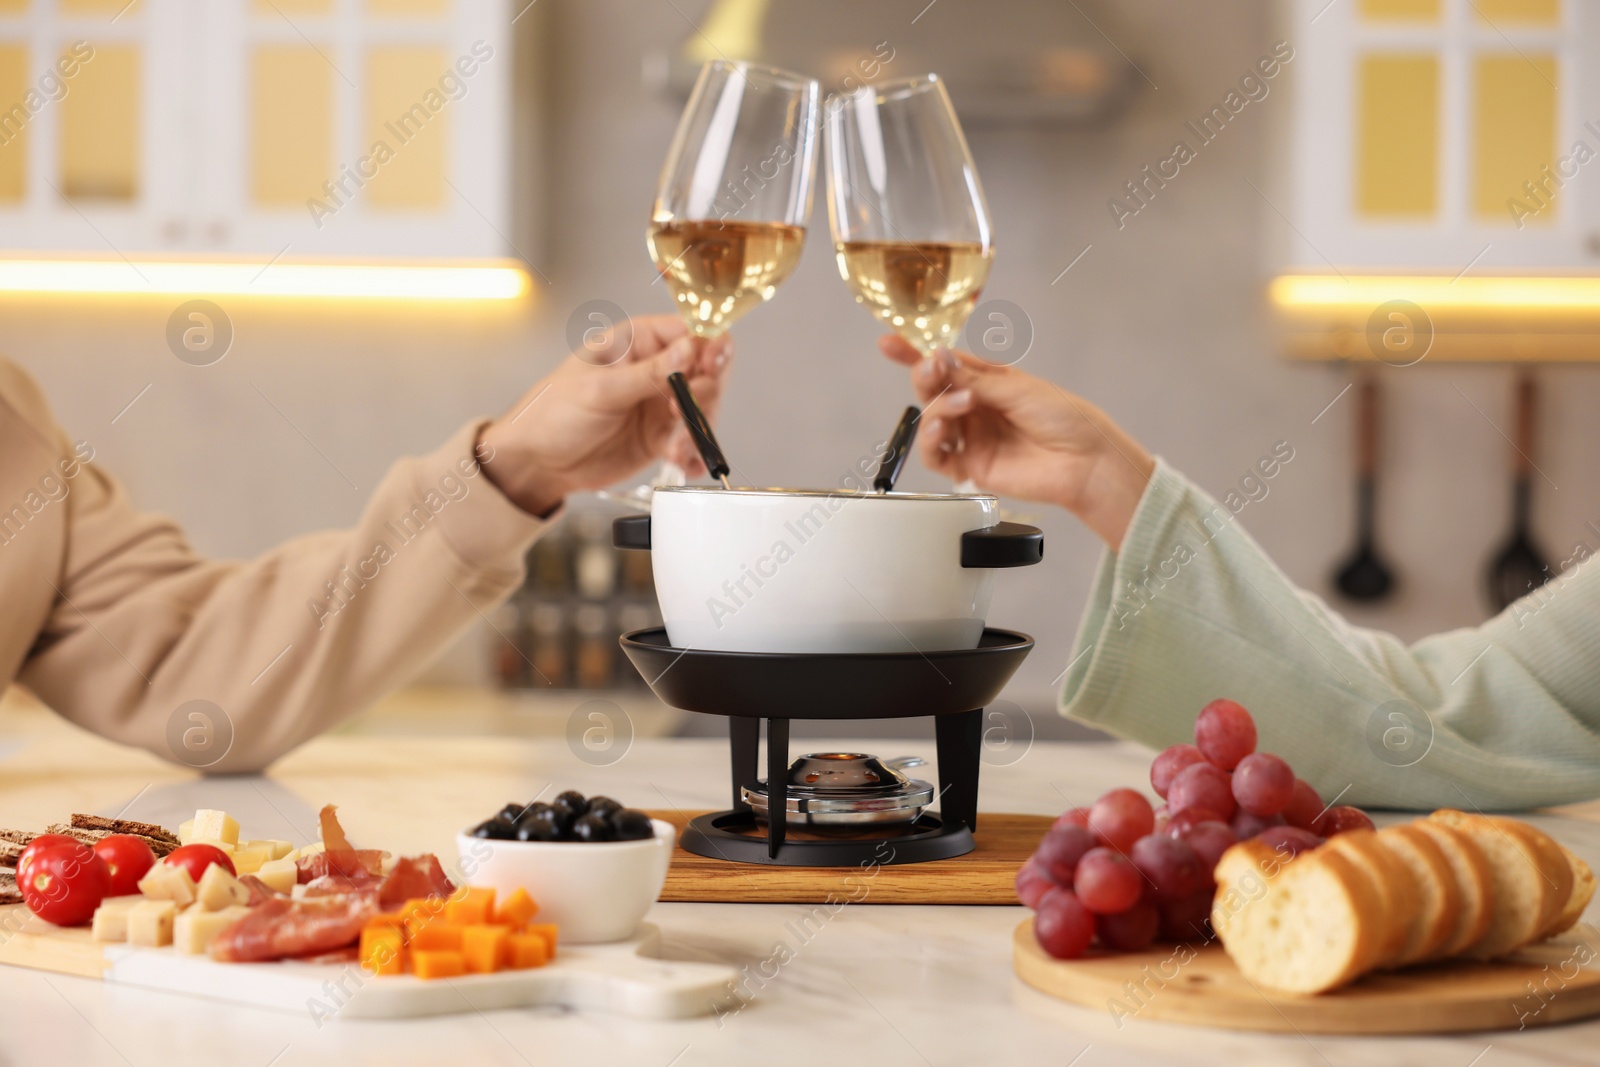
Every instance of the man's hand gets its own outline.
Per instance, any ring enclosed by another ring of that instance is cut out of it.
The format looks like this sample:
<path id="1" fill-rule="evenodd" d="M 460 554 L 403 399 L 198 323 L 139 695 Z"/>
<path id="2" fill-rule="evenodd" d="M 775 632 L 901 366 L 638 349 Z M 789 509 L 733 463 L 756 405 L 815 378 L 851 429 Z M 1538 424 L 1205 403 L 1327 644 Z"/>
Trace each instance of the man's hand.
<path id="1" fill-rule="evenodd" d="M 971 479 L 988 491 L 1061 506 L 1078 516 L 1113 549 L 1117 549 L 1155 467 L 1147 452 L 1098 408 L 1049 382 L 1007 367 L 992 365 L 969 353 L 942 351 L 927 359 L 897 335 L 882 337 L 879 348 L 891 360 L 912 367 L 913 386 L 924 405 L 919 445 L 926 466 L 956 481 Z"/>
<path id="2" fill-rule="evenodd" d="M 733 350 L 728 334 L 710 342 L 692 336 L 678 318 L 664 315 L 630 320 L 601 337 L 594 346 L 567 358 L 554 372 L 534 386 L 512 409 L 484 429 L 479 444 L 483 470 L 497 487 L 527 512 L 543 516 L 554 510 L 570 492 L 607 487 L 661 457 L 676 462 L 692 475 L 705 470 L 679 415 L 665 378 L 674 371 L 682 371 L 709 418 L 716 412 Z"/>

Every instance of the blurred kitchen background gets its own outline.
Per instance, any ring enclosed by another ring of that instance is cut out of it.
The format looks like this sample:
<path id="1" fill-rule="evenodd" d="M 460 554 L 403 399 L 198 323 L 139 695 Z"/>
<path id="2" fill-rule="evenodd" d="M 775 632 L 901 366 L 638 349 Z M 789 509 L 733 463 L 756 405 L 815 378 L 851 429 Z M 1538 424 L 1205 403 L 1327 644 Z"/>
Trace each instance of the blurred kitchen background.
<path id="1" fill-rule="evenodd" d="M 671 312 L 643 240 L 655 180 L 695 68 L 706 57 L 761 58 L 816 74 L 834 91 L 934 70 L 946 74 L 991 206 L 998 255 L 984 296 L 1020 308 L 1033 341 L 1020 365 L 1092 400 L 1216 496 L 1235 489 L 1281 441 L 1294 457 L 1239 516 L 1295 581 L 1334 600 L 1356 621 L 1415 637 L 1485 619 L 1484 566 L 1509 529 L 1513 360 L 1532 360 L 1540 387 L 1533 525 L 1553 562 L 1600 547 L 1600 375 L 1587 361 L 1600 354 L 1558 311 L 1503 327 L 1490 311 L 1413 367 L 1377 364 L 1360 314 L 1271 303 L 1272 280 L 1295 274 L 1582 275 L 1600 263 L 1599 167 L 1558 166 L 1578 140 L 1600 149 L 1595 13 L 1575 0 L 1075 0 L 829 0 L 144 0 L 0 0 L 0 105 L 21 99 L 79 38 L 96 53 L 16 131 L 0 120 L 0 245 L 5 255 L 108 260 L 155 253 L 198 263 L 222 255 L 260 267 L 333 254 L 352 264 L 509 256 L 526 263 L 529 292 L 513 299 L 333 300 L 289 296 L 215 296 L 234 333 L 225 359 L 200 367 L 174 357 L 167 322 L 185 296 L 19 291 L 0 292 L 0 350 L 39 378 L 59 417 L 145 508 L 175 514 L 202 553 L 245 557 L 305 531 L 350 523 L 393 458 L 430 449 L 469 418 L 503 410 L 568 352 L 574 313 L 599 300 L 640 315 Z M 591 699 L 626 709 L 639 733 L 721 729 L 656 705 L 616 649 L 617 630 L 651 622 L 650 575 L 609 548 L 607 504 L 586 499 L 535 553 L 525 593 L 350 730 L 557 732 Z M 736 325 L 737 367 L 718 436 L 741 470 L 766 485 L 832 486 L 885 435 L 911 396 L 904 372 L 876 355 L 877 324 L 851 301 L 832 258 L 820 178 L 806 255 L 774 300 Z M 1000 582 L 990 621 L 1035 634 L 1039 645 L 1005 694 L 1043 737 L 1069 734 L 1052 704 L 1101 548 L 1067 515 L 1010 501 L 1046 531 L 1046 564 Z M 1355 541 L 1351 382 L 1371 369 L 1384 390 L 1376 533 L 1400 585 L 1374 607 L 1336 600 L 1330 575 Z M 462 56 L 476 54 L 475 71 L 370 187 L 340 207 L 320 187 L 359 160 L 384 115 L 401 113 Z M 913 462 L 901 488 L 946 489 Z M 1529 210 L 1522 226 L 1501 202 L 1520 197 Z M 337 209 L 314 221 L 308 197 Z"/>

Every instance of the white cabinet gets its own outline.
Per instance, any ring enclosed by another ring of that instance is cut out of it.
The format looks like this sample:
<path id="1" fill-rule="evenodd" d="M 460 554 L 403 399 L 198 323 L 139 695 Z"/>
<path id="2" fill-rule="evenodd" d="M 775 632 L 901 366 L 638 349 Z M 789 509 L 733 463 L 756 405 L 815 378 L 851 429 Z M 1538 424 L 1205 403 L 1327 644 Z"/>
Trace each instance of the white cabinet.
<path id="1" fill-rule="evenodd" d="M 236 254 L 263 259 L 328 256 L 485 258 L 510 255 L 512 11 L 507 0 L 133 0 L 0 0 L 0 254 L 31 250 L 98 253 Z"/>

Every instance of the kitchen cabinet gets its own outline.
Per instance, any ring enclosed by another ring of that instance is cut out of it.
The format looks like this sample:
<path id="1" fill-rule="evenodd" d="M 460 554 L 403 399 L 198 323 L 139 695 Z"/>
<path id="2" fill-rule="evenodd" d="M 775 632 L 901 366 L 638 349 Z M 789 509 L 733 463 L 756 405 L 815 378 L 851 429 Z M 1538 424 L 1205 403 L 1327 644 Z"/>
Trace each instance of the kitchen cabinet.
<path id="1" fill-rule="evenodd" d="M 231 255 L 268 259 L 324 256 L 482 258 L 510 254 L 510 112 L 512 11 L 505 0 L 0 0 L 0 248 L 7 252 Z"/>

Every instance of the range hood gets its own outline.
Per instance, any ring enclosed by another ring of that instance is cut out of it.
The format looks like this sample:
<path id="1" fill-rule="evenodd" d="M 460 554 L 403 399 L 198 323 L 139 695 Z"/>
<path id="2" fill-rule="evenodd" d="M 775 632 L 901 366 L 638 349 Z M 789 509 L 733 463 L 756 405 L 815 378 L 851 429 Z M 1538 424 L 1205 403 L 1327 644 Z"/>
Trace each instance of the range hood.
<path id="1" fill-rule="evenodd" d="M 942 76 L 964 123 L 1091 122 L 1114 116 L 1143 80 L 1133 62 L 1108 39 L 1132 38 L 1092 0 L 880 0 L 714 0 L 678 46 L 647 61 L 647 78 L 673 97 L 685 99 L 703 62 L 719 58 L 764 62 L 817 77 L 827 92 L 851 92 L 861 86 L 907 78 L 933 70 Z"/>

